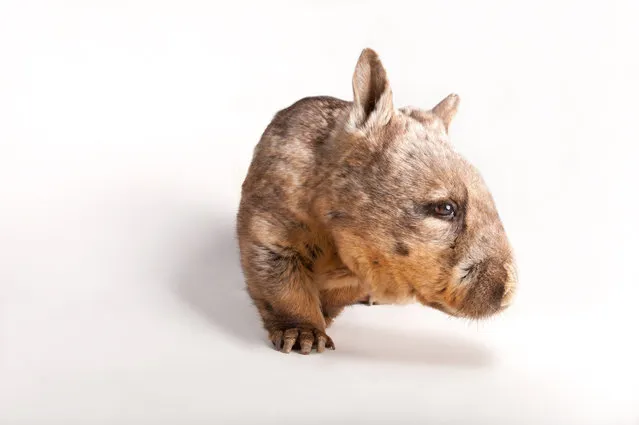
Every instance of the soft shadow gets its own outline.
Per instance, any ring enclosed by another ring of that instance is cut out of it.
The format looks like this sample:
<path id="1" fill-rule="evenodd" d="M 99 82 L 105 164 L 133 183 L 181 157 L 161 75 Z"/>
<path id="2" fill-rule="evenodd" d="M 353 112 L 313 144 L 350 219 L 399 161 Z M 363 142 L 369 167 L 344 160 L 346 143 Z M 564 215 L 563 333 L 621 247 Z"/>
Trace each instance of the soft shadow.
<path id="1" fill-rule="evenodd" d="M 445 334 L 428 330 L 417 333 L 408 333 L 399 328 L 393 329 L 358 327 L 351 325 L 340 325 L 338 320 L 328 333 L 335 341 L 337 349 L 334 353 L 339 357 L 355 357 L 367 360 L 385 362 L 426 364 L 431 365 L 470 368 L 482 368 L 491 365 L 494 361 L 493 353 L 486 347 L 476 342 L 452 335 Z"/>
<path id="2" fill-rule="evenodd" d="M 228 219 L 221 220 L 191 221 L 189 236 L 181 240 L 181 252 L 185 252 L 185 259 L 180 263 L 174 292 L 193 310 L 204 317 L 213 325 L 243 344 L 270 347 L 256 310 L 247 294 L 239 261 L 239 253 L 233 222 Z M 407 333 L 399 327 L 391 329 L 359 327 L 342 322 L 338 319 L 328 332 L 336 343 L 337 349 L 322 355 L 334 358 L 353 357 L 374 361 L 396 363 L 416 363 L 455 367 L 478 368 L 490 365 L 494 359 L 491 352 L 485 347 L 475 342 L 433 331 L 421 331 L 417 333 Z M 351 306 L 356 309 L 369 309 L 377 307 Z"/>
<path id="3" fill-rule="evenodd" d="M 182 247 L 186 256 L 178 271 L 175 290 L 180 299 L 192 309 L 207 319 L 210 323 L 241 342 L 248 344 L 264 344 L 265 334 L 260 324 L 257 312 L 246 292 L 239 261 L 239 254 L 233 222 L 228 220 L 215 220 L 216 224 L 208 223 L 194 233 Z"/>

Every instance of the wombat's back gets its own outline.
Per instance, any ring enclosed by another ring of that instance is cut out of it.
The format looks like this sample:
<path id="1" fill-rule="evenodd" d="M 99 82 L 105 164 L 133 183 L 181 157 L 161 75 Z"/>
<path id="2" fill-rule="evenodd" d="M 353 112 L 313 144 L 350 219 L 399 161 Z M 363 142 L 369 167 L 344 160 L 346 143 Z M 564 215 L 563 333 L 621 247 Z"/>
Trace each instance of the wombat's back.
<path id="1" fill-rule="evenodd" d="M 285 215 L 296 212 L 291 211 L 287 214 L 281 209 L 302 205 L 309 194 L 313 179 L 321 168 L 326 150 L 324 145 L 333 130 L 349 109 L 351 102 L 326 96 L 304 98 L 277 113 L 264 132 L 254 151 L 253 159 L 243 186 L 243 197 L 240 213 L 245 209 L 270 210 L 274 207 Z"/>

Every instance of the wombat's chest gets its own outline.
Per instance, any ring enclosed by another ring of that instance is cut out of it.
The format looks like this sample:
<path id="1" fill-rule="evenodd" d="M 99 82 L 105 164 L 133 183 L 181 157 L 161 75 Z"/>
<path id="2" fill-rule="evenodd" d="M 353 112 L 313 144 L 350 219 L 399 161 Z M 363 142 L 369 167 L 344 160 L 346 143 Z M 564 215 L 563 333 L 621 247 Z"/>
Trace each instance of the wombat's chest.
<path id="1" fill-rule="evenodd" d="M 338 304 L 348 305 L 364 301 L 377 304 L 406 304 L 415 302 L 414 293 L 401 286 L 396 285 L 390 277 L 383 273 L 374 273 L 368 278 L 359 277 L 343 264 L 336 252 L 329 252 L 316 259 L 313 269 L 315 282 L 320 292 L 331 293 L 333 297 L 342 298 Z"/>

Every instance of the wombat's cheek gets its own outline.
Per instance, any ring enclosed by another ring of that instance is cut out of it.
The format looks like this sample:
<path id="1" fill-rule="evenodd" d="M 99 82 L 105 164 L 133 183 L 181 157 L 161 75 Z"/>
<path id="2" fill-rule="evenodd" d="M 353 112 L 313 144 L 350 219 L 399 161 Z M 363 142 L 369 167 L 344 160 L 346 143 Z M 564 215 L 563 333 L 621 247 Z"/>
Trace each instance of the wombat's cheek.
<path id="1" fill-rule="evenodd" d="M 341 260 L 351 271 L 358 275 L 365 275 L 368 270 L 370 259 L 375 257 L 369 244 L 361 238 L 347 231 L 343 231 L 339 232 L 334 232 L 333 236 L 338 253 Z"/>

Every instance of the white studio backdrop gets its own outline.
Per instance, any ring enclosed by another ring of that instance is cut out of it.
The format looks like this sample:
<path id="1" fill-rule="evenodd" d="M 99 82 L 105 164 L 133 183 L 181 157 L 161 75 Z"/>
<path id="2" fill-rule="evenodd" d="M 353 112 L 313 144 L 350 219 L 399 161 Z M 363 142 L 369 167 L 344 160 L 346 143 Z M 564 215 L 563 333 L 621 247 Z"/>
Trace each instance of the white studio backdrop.
<path id="1" fill-rule="evenodd" d="M 4 1 L 0 1 L 0 424 L 7 425 L 270 423 L 588 424 L 633 425 L 639 424 L 638 251 L 639 175 L 637 2 L 384 1 L 242 2 L 184 1 Z M 321 94 L 350 99 L 353 67 L 363 47 L 375 48 L 388 70 L 396 105 L 432 106 L 451 91 L 460 94 L 461 106 L 450 133 L 459 150 L 481 170 L 493 193 L 518 259 L 521 286 L 512 308 L 501 316 L 477 324 L 421 307 L 351 307 L 330 330 L 338 351 L 313 356 L 283 355 L 271 349 L 244 291 L 233 232 L 240 187 L 258 139 L 274 113 L 302 97 Z"/>

